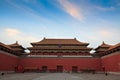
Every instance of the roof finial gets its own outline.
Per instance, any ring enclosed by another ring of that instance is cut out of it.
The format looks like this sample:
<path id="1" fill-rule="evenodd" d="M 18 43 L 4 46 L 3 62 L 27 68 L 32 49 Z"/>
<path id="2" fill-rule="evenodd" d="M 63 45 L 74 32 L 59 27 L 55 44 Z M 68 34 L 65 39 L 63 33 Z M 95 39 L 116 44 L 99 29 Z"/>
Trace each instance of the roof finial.
<path id="1" fill-rule="evenodd" d="M 43 39 L 45 40 L 47 38 L 44 37 Z"/>
<path id="2" fill-rule="evenodd" d="M 76 40 L 76 36 L 74 39 Z"/>
<path id="3" fill-rule="evenodd" d="M 104 40 L 103 43 L 104 44 L 105 44 Z"/>
<path id="4" fill-rule="evenodd" d="M 18 44 L 18 41 L 16 41 L 16 44 Z"/>

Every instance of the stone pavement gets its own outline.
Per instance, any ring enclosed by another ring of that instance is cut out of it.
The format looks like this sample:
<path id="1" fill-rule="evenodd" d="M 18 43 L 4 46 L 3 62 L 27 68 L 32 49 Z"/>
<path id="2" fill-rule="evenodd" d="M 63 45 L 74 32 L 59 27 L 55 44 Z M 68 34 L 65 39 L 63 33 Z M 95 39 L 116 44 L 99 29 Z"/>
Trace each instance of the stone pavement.
<path id="1" fill-rule="evenodd" d="M 118 75 L 108 74 L 107 76 L 104 74 L 98 74 L 84 73 L 70 73 L 72 74 L 68 73 L 14 73 L 10 74 L 6 74 L 2 76 L 0 74 L 0 80 L 120 80 L 120 75 Z"/>
<path id="2" fill-rule="evenodd" d="M 52 74 L 47 76 L 43 76 L 32 80 L 84 80 L 80 77 L 69 74 L 63 73 L 56 73 L 58 74 Z"/>
<path id="3" fill-rule="evenodd" d="M 110 74 L 107 75 L 107 76 L 104 74 L 101 73 L 97 74 L 99 73 L 95 74 L 86 73 L 83 73 L 79 74 L 72 74 L 72 75 L 80 77 L 84 80 L 120 80 L 120 75 Z"/>

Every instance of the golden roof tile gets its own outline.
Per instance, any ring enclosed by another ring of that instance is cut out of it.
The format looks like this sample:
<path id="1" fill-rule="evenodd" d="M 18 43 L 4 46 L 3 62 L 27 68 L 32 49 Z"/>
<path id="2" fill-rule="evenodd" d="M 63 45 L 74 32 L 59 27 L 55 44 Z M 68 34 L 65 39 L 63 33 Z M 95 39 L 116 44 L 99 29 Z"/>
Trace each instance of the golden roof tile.
<path id="1" fill-rule="evenodd" d="M 31 43 L 32 45 L 37 44 L 75 44 L 84 45 L 88 45 L 90 43 L 86 43 L 78 41 L 75 37 L 75 39 L 48 39 L 44 38 L 44 39 L 38 42 L 35 42 Z"/>

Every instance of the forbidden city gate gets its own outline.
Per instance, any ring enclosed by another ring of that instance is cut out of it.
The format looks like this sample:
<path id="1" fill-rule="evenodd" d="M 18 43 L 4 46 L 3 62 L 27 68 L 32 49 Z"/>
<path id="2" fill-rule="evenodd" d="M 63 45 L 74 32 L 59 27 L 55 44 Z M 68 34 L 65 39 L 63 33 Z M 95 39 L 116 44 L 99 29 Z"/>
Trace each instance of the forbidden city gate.
<path id="1" fill-rule="evenodd" d="M 78 72 L 78 67 L 76 66 L 72 66 L 72 72 L 76 72 L 74 73 Z"/>
<path id="2" fill-rule="evenodd" d="M 63 72 L 63 66 L 59 65 L 57 67 L 57 72 Z"/>
<path id="3" fill-rule="evenodd" d="M 47 66 L 42 66 L 42 72 L 47 72 Z"/>

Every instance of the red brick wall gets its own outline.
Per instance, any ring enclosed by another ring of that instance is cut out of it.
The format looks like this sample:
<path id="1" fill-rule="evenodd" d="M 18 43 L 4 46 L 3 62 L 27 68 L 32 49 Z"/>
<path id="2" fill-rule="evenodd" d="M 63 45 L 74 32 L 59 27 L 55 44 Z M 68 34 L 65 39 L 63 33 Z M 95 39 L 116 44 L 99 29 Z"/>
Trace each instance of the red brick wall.
<path id="1" fill-rule="evenodd" d="M 18 65 L 18 64 L 22 64 L 25 67 L 37 67 L 41 69 L 42 66 L 48 66 L 48 69 L 56 69 L 57 64 L 58 65 L 62 65 L 63 66 L 65 70 L 71 71 L 73 65 L 74 66 L 78 66 L 79 71 L 81 69 L 88 68 L 92 68 L 98 71 L 100 71 L 102 66 L 105 66 L 105 68 L 107 71 L 114 72 L 120 72 L 120 54 L 119 54 L 120 52 L 118 52 L 105 56 L 100 59 L 101 58 L 23 58 L 19 59 L 19 58 L 14 56 L 8 55 L 8 53 L 5 54 L 0 51 L 0 71 L 14 71 L 14 67 Z"/>
<path id="2" fill-rule="evenodd" d="M 102 58 L 102 63 L 106 70 L 106 71 L 113 72 L 120 72 L 120 52 L 117 52 L 103 57 Z"/>
<path id="3" fill-rule="evenodd" d="M 37 67 L 41 69 L 42 66 L 48 66 L 48 69 L 56 69 L 57 64 L 58 65 L 62 65 L 63 66 L 65 70 L 71 71 L 73 65 L 74 66 L 78 66 L 79 71 L 81 69 L 88 68 L 92 68 L 98 71 L 100 71 L 102 66 L 105 66 L 105 68 L 107 71 L 114 72 L 120 72 L 120 52 L 118 52 L 105 56 L 100 59 L 101 58 L 22 58 L 18 59 L 20 58 L 13 56 L 7 54 L 9 53 L 4 54 L 4 53 L 0 51 L 0 71 L 13 71 L 15 66 L 19 65 L 17 64 L 21 64 L 25 67 Z"/>
<path id="4" fill-rule="evenodd" d="M 8 54 L 10 53 L 7 53 L 0 51 L 0 71 L 14 71 L 14 67 L 18 64 L 18 58 L 14 56 L 10 55 Z"/>
<path id="5" fill-rule="evenodd" d="M 98 71 L 101 70 L 101 59 L 99 58 L 21 58 L 20 63 L 25 67 L 36 67 L 41 68 L 44 64 L 44 66 L 48 66 L 48 69 L 56 69 L 57 64 L 58 65 L 62 65 L 63 66 L 65 70 L 70 71 L 71 71 L 73 65 L 74 66 L 78 66 L 79 71 L 80 69 L 91 68 L 92 68 Z"/>

